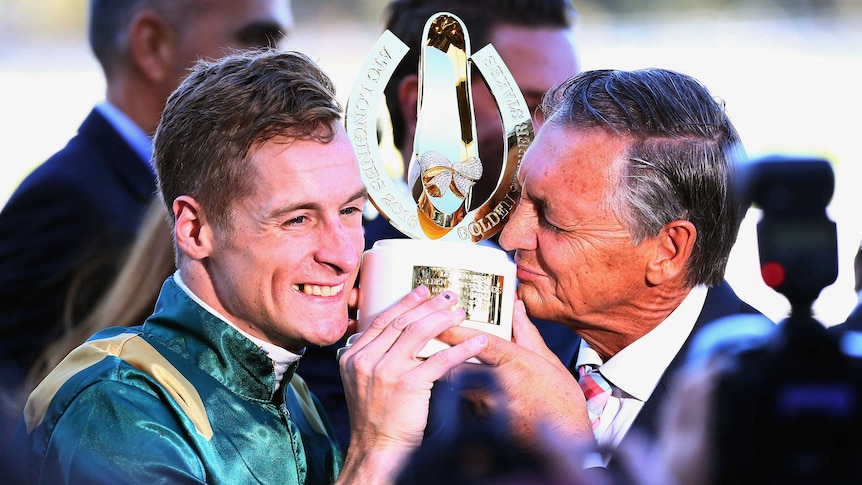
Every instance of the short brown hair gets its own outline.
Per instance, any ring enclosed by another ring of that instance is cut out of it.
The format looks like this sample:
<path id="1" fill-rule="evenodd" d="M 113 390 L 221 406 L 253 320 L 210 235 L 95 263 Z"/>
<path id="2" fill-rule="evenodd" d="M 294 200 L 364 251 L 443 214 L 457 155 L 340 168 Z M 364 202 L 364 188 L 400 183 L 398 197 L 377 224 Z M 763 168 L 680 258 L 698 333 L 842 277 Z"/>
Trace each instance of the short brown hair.
<path id="1" fill-rule="evenodd" d="M 251 193 L 252 169 L 248 156 L 249 148 L 280 135 L 292 139 L 312 139 L 325 143 L 332 140 L 341 116 L 341 107 L 336 99 L 333 82 L 314 62 L 302 53 L 263 49 L 236 53 L 215 61 L 199 61 L 188 76 L 170 96 L 155 135 L 154 148 L 154 162 L 162 196 L 170 214 L 173 201 L 181 195 L 189 195 L 200 203 L 214 224 L 225 228 L 229 227 L 231 202 Z"/>

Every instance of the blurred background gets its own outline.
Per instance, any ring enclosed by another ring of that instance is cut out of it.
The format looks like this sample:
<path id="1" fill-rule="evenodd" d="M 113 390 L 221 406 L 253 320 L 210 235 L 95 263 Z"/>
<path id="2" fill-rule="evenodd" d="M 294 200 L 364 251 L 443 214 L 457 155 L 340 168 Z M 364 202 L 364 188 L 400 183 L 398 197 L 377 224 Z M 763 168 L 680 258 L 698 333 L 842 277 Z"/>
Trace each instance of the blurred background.
<path id="1" fill-rule="evenodd" d="M 579 15 L 575 31 L 583 69 L 663 67 L 681 71 L 696 77 L 724 102 L 751 156 L 779 153 L 828 157 L 836 171 L 836 189 L 828 214 L 838 223 L 840 269 L 837 282 L 823 291 L 815 306 L 815 317 L 827 325 L 842 322 L 855 304 L 853 258 L 862 238 L 862 151 L 857 139 L 862 138 L 862 82 L 862 0 L 575 0 Z M 104 97 L 104 80 L 85 40 L 87 0 L 0 0 L 0 181 L 0 205 L 4 204 L 17 185 L 32 169 L 65 144 L 95 103 Z M 297 28 L 284 46 L 310 54 L 332 77 L 345 102 L 361 63 L 379 34 L 384 0 L 293 0 Z M 763 284 L 760 277 L 755 232 L 759 211 L 749 211 L 728 268 L 728 279 L 741 296 L 777 321 L 785 317 L 789 309 L 786 299 Z"/>

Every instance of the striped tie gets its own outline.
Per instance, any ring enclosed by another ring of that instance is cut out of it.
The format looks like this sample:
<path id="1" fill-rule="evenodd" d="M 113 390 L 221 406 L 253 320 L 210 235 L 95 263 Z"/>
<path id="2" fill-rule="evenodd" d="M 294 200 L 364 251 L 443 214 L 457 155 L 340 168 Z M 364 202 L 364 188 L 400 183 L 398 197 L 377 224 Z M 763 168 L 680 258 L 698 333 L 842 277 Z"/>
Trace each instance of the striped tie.
<path id="1" fill-rule="evenodd" d="M 599 427 L 602 412 L 611 394 L 611 387 L 607 380 L 602 376 L 598 370 L 589 365 L 583 365 L 578 368 L 579 377 L 578 382 L 583 391 L 587 401 L 587 409 L 594 433 Z"/>

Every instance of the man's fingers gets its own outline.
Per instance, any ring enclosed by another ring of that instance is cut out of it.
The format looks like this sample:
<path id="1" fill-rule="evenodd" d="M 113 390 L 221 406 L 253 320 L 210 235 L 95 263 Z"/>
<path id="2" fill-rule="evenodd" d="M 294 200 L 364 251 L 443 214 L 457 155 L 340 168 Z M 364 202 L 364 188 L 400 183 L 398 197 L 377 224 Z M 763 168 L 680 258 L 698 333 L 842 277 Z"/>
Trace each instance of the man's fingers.
<path id="1" fill-rule="evenodd" d="M 353 309 L 358 308 L 359 294 L 359 289 L 354 287 L 350 289 L 348 300 L 348 308 Z"/>
<path id="2" fill-rule="evenodd" d="M 464 310 L 456 306 L 458 295 L 450 291 L 443 292 L 430 300 L 427 300 L 427 288 L 421 287 L 412 292 L 394 307 L 382 313 L 374 322 L 351 346 L 343 355 L 351 355 L 367 347 L 375 355 L 379 356 L 390 351 L 395 343 L 400 342 L 394 349 L 396 356 L 413 359 L 428 341 L 450 326 L 460 323 L 466 316 Z M 426 298 L 420 305 L 414 306 L 418 298 Z M 397 309 L 410 308 L 406 312 L 398 314 Z"/>
<path id="3" fill-rule="evenodd" d="M 559 358 L 550 350 L 536 327 L 532 323 L 527 316 L 525 308 L 521 301 L 517 300 L 514 305 L 513 324 L 513 342 L 489 334 L 489 343 L 487 347 L 477 358 L 483 362 L 497 366 L 501 365 L 521 353 L 517 346 L 525 348 L 537 354 L 551 363 L 560 364 Z M 450 345 L 454 345 L 474 336 L 485 333 L 479 330 L 459 326 L 447 330 L 439 336 L 440 340 Z"/>
<path id="4" fill-rule="evenodd" d="M 427 287 L 419 286 L 409 293 L 397 303 L 388 309 L 382 312 L 373 320 L 372 324 L 357 337 L 350 340 L 351 345 L 350 349 L 355 352 L 361 349 L 370 342 L 376 339 L 379 334 L 385 329 L 394 318 L 408 310 L 419 306 L 428 300 L 430 294 Z"/>
<path id="5" fill-rule="evenodd" d="M 414 359 L 430 341 L 448 328 L 459 325 L 466 317 L 466 313 L 460 306 L 437 311 L 424 317 L 405 328 L 390 351 L 394 359 Z"/>
<path id="6" fill-rule="evenodd" d="M 415 371 L 418 374 L 416 378 L 425 379 L 432 381 L 436 381 L 441 378 L 453 369 L 462 364 L 471 358 L 478 356 L 489 344 L 489 335 L 481 333 L 458 344 L 435 353 L 426 359 Z"/>
<path id="7" fill-rule="evenodd" d="M 438 339 L 452 346 L 455 346 L 472 338 L 483 336 L 489 340 L 484 349 L 476 356 L 482 362 L 496 366 L 501 365 L 506 362 L 516 354 L 514 347 L 516 344 L 493 335 L 472 328 L 461 326 L 455 326 L 438 335 Z"/>
<path id="8" fill-rule="evenodd" d="M 513 310 L 513 341 L 522 346 L 538 354 L 551 362 L 559 362 L 559 358 L 549 349 L 546 343 L 536 327 L 528 317 L 523 301 L 516 299 Z"/>

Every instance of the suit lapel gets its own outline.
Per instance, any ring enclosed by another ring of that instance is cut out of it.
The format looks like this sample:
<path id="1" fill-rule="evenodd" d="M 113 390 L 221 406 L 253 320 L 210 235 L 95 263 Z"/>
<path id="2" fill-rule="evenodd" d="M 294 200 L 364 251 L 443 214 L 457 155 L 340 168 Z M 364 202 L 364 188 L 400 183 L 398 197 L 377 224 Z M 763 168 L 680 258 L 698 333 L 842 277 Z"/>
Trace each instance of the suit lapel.
<path id="1" fill-rule="evenodd" d="M 93 109 L 79 128 L 79 135 L 87 141 L 89 145 L 99 152 L 107 165 L 106 169 L 114 173 L 123 186 L 140 201 L 146 203 L 154 196 L 156 185 L 154 172 L 149 166 L 147 161 L 143 161 L 139 156 L 125 141 L 122 137 L 97 110 Z"/>
<path id="2" fill-rule="evenodd" d="M 631 429 L 637 429 L 640 433 L 648 435 L 653 440 L 656 436 L 663 406 L 669 397 L 675 373 L 683 366 L 694 334 L 709 323 L 720 318 L 736 314 L 751 314 L 759 312 L 738 298 L 727 282 L 723 282 L 719 285 L 709 289 L 703 307 L 690 334 L 679 351 L 663 374 L 651 396 L 644 404 L 634 421 Z M 627 433 L 619 446 L 626 446 L 630 443 L 628 439 L 631 434 Z"/>

